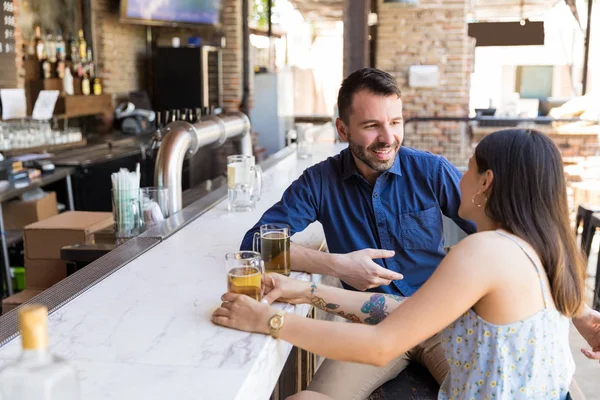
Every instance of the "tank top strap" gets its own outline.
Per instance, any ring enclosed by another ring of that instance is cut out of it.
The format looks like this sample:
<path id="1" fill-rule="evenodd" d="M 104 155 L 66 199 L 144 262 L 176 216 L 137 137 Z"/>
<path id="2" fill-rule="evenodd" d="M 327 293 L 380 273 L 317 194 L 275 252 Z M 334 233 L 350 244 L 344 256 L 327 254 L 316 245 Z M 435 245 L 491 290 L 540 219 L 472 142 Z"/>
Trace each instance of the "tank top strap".
<path id="1" fill-rule="evenodd" d="M 525 249 L 523 245 L 517 240 L 513 237 L 502 232 L 496 229 L 496 233 L 510 240 L 516 244 L 525 254 L 531 262 L 535 268 L 537 273 L 540 284 L 540 286 L 542 293 L 544 305 L 544 308 L 547 308 L 547 296 L 544 283 L 542 277 L 542 273 L 541 275 L 540 269 L 537 264 L 529 253 Z"/>

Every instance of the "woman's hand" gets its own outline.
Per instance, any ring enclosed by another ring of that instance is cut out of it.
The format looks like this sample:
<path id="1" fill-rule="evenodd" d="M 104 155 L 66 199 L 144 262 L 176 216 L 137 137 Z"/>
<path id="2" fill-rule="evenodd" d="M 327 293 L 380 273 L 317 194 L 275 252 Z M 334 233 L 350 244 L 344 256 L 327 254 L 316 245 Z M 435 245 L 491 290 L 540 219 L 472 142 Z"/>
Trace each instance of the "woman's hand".
<path id="1" fill-rule="evenodd" d="M 226 293 L 222 296 L 223 304 L 213 313 L 212 320 L 215 324 L 243 331 L 267 334 L 269 334 L 269 319 L 278 312 L 268 304 L 258 302 L 252 298 L 242 294 Z"/>
<path id="2" fill-rule="evenodd" d="M 311 294 L 310 289 L 311 282 L 302 281 L 287 277 L 277 273 L 269 273 L 264 276 L 265 295 L 263 298 L 263 302 L 270 304 L 277 300 L 277 301 L 286 302 L 292 304 L 301 304 L 310 303 Z"/>

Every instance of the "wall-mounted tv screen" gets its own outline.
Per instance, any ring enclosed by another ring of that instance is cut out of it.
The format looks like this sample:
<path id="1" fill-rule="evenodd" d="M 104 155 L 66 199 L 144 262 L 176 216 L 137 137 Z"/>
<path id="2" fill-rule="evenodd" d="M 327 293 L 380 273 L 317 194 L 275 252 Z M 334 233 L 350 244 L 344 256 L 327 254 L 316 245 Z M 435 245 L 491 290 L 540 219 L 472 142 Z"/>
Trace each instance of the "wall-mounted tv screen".
<path id="1" fill-rule="evenodd" d="M 152 25 L 194 25 L 201 24 L 216 25 L 220 24 L 221 0 L 121 0 L 121 18 L 123 22 L 129 22 Z"/>

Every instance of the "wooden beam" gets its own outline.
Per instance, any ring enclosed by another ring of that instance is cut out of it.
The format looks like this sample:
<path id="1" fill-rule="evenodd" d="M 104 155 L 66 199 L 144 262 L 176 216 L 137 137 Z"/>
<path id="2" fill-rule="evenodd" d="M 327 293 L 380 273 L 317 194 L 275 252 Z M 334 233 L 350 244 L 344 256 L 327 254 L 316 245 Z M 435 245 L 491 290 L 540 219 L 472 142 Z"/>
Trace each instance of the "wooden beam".
<path id="1" fill-rule="evenodd" d="M 368 37 L 369 33 L 368 18 L 371 8 L 370 0 L 345 0 L 344 7 L 344 76 L 348 76 L 353 71 L 369 66 L 369 42 Z"/>
<path id="2" fill-rule="evenodd" d="M 589 60 L 590 39 L 591 29 L 592 16 L 593 0 L 588 0 L 588 5 L 587 22 L 585 38 L 584 57 L 583 73 L 582 86 L 582 95 L 585 95 L 587 91 L 587 87 Z"/>

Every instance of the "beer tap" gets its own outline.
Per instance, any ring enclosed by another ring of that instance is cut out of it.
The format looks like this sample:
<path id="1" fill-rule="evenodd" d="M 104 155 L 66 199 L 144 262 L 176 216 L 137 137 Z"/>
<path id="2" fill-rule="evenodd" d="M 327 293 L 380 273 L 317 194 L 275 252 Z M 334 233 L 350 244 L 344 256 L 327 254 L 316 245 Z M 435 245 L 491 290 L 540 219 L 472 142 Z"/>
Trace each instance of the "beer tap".
<path id="1" fill-rule="evenodd" d="M 169 111 L 165 111 L 165 115 L 163 120 L 163 115 L 160 111 L 156 115 L 156 130 L 151 140 L 151 145 L 148 149 L 148 154 L 151 158 L 153 155 L 155 150 L 159 148 L 162 141 L 162 137 L 163 121 L 168 121 L 169 115 Z"/>

